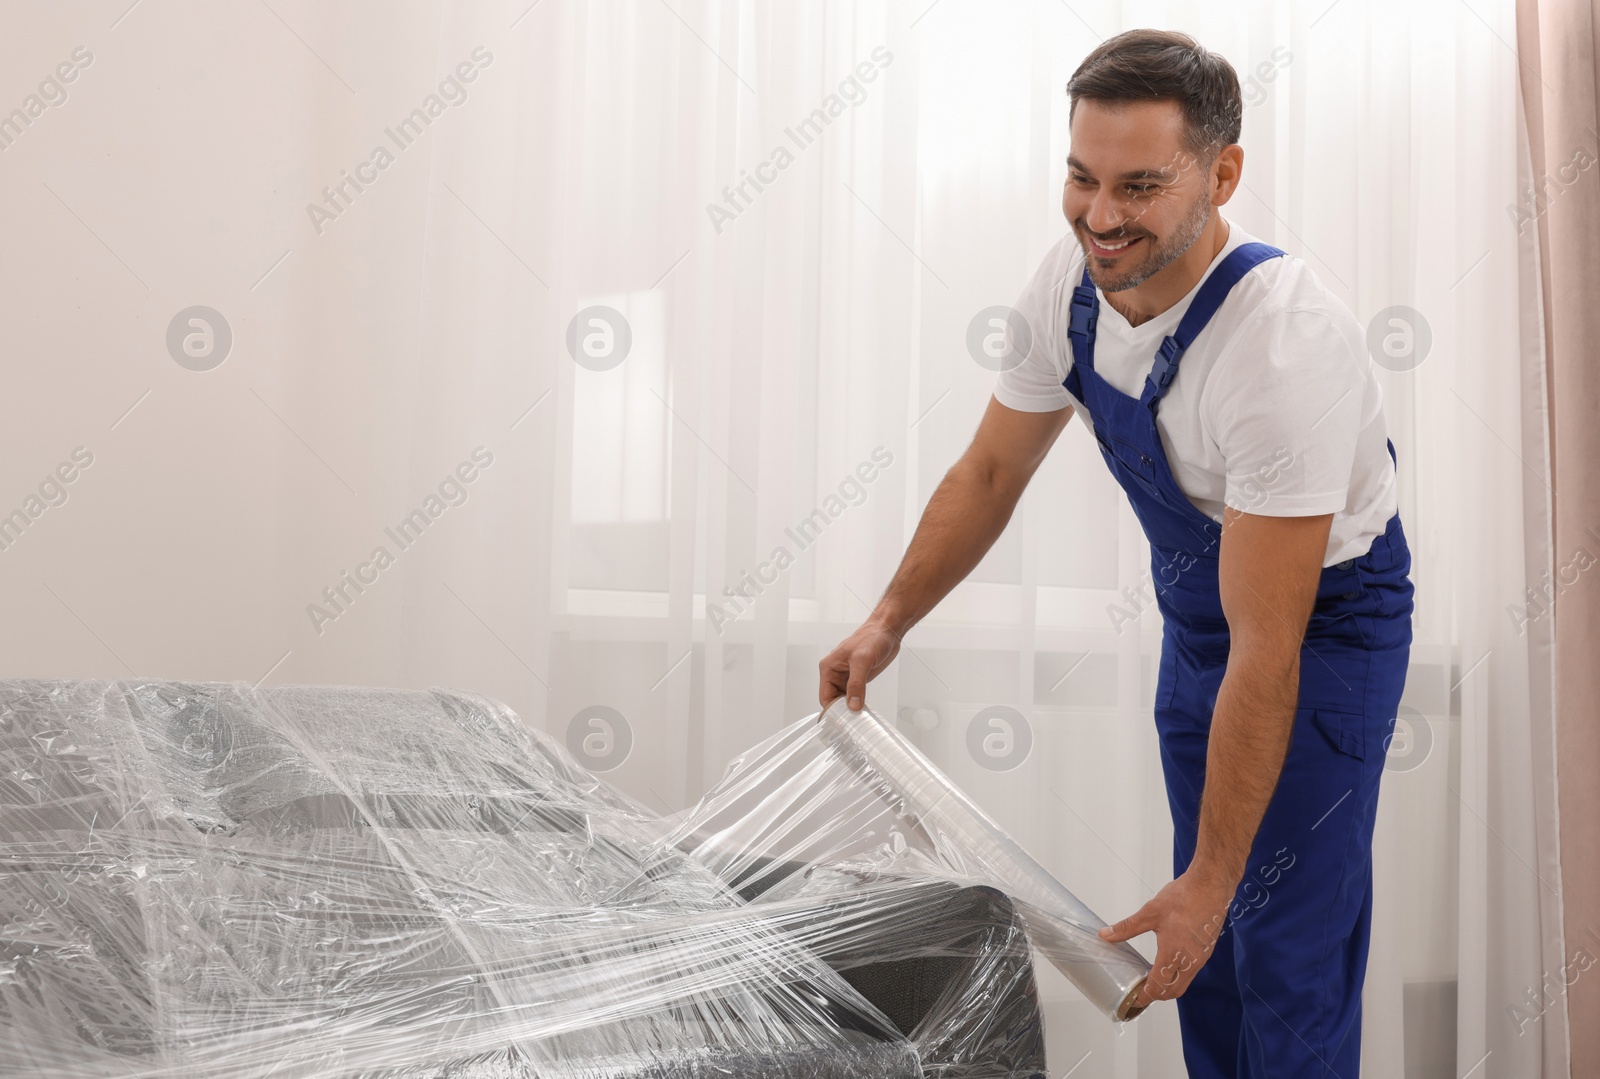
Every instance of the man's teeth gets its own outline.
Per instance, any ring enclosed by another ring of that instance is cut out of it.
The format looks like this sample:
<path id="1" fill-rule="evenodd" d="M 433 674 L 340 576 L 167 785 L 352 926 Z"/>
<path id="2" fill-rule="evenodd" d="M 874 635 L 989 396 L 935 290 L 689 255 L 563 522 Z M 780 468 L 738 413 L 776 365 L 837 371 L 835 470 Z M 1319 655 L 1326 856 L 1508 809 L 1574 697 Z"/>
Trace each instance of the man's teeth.
<path id="1" fill-rule="evenodd" d="M 1095 241 L 1102 249 L 1109 250 L 1119 250 L 1134 241 L 1130 239 L 1122 242 L 1114 244 L 1110 243 L 1106 243 L 1098 240 Z"/>

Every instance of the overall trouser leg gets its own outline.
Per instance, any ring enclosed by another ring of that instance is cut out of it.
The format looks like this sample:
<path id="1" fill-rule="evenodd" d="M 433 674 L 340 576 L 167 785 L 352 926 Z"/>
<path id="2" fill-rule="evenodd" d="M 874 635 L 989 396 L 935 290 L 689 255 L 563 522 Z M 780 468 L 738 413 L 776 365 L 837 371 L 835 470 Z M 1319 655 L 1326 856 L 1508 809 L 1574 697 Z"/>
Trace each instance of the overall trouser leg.
<path id="1" fill-rule="evenodd" d="M 1315 1076 L 1355 1079 L 1359 1071 L 1362 989 L 1368 956 L 1373 891 L 1371 848 L 1384 755 L 1401 689 L 1408 646 L 1355 655 L 1330 647 L 1316 660 L 1314 641 L 1302 659 L 1303 702 L 1328 695 L 1324 683 L 1344 677 L 1366 683 L 1369 708 L 1361 714 L 1340 713 L 1305 702 L 1297 709 L 1282 771 L 1256 836 L 1222 934 L 1185 994 L 1176 1001 L 1188 1074 L 1205 1079 L 1284 1079 Z M 1224 666 L 1194 673 L 1177 664 L 1178 691 L 1155 713 L 1173 828 L 1174 874 L 1183 873 L 1195 853 L 1209 739 L 1210 709 Z M 1373 635 L 1399 638 L 1401 627 L 1369 622 Z"/>
<path id="2" fill-rule="evenodd" d="M 1244 1015 L 1233 958 L 1234 934 L 1225 931 L 1184 994 L 1175 1001 L 1187 1072 L 1193 1079 L 1236 1079 Z M 1156 719 L 1164 779 L 1171 816 L 1174 823 L 1172 872 L 1175 880 L 1187 869 L 1194 855 L 1208 741 L 1209 716 L 1197 716 L 1179 703 L 1157 710 Z"/>

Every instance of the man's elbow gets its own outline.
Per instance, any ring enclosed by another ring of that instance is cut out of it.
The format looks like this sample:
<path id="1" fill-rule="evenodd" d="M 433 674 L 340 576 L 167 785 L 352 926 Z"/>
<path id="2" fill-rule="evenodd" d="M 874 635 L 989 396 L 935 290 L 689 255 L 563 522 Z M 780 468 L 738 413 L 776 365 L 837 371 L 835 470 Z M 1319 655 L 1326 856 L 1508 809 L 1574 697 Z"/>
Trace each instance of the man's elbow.
<path id="1" fill-rule="evenodd" d="M 970 449 L 949 470 L 987 499 L 1017 501 L 1029 478 L 1015 466 L 986 453 Z"/>
<path id="2" fill-rule="evenodd" d="M 1276 682 L 1296 678 L 1299 669 L 1303 637 L 1292 638 L 1284 634 L 1273 634 L 1268 640 L 1230 632 L 1229 664 L 1244 664 L 1251 670 L 1259 673 L 1262 678 Z"/>

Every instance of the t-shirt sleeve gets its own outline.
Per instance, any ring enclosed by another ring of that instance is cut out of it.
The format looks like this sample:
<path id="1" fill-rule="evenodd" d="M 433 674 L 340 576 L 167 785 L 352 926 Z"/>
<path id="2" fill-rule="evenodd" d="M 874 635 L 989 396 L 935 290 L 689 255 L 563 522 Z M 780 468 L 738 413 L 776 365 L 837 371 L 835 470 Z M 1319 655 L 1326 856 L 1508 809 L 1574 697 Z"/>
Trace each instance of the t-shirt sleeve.
<path id="1" fill-rule="evenodd" d="M 986 343 L 973 343 L 984 350 L 991 365 L 999 367 L 992 394 L 1003 405 L 1019 411 L 1038 412 L 1056 411 L 1076 403 L 1061 385 L 1069 370 L 1070 351 L 1063 355 L 1062 346 L 1069 344 L 1063 329 L 1058 338 L 1056 320 L 1061 289 L 1060 242 L 1047 255 L 1008 313 L 996 307 L 987 313 L 988 329 L 978 328 Z"/>
<path id="2" fill-rule="evenodd" d="M 1226 466 L 1224 502 L 1233 509 L 1264 516 L 1311 516 L 1343 510 L 1348 500 L 1370 362 L 1353 321 L 1321 309 L 1277 311 L 1242 331 L 1217 364 L 1207 385 L 1208 407 L 1202 409 Z"/>

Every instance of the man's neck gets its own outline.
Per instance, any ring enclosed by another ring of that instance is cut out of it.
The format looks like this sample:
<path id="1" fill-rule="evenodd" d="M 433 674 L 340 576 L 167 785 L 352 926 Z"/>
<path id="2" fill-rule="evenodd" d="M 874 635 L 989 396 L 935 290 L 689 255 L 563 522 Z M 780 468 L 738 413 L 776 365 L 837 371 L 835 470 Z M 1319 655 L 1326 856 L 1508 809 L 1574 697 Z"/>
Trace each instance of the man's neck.
<path id="1" fill-rule="evenodd" d="M 1106 301 L 1132 326 L 1137 326 L 1154 318 L 1168 310 L 1186 295 L 1201 279 L 1216 256 L 1228 242 L 1230 227 L 1220 214 L 1214 214 L 1196 242 L 1181 256 L 1141 285 L 1120 292 L 1103 294 Z"/>

